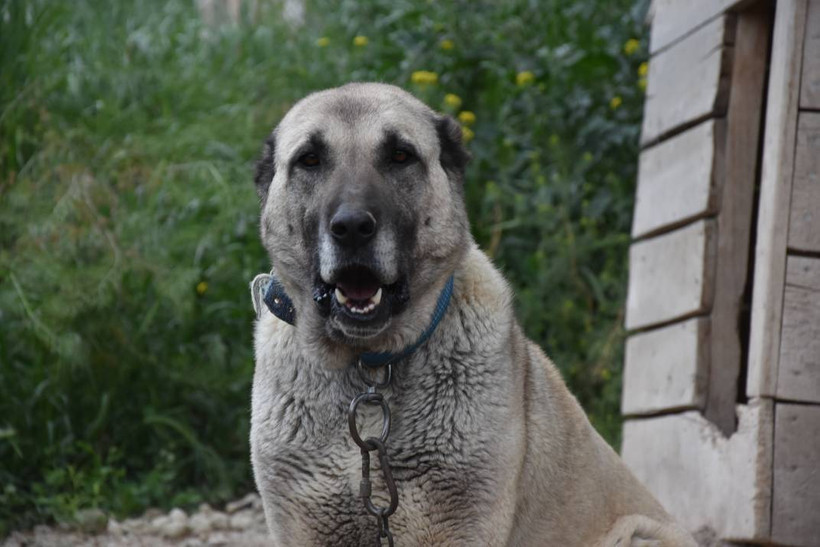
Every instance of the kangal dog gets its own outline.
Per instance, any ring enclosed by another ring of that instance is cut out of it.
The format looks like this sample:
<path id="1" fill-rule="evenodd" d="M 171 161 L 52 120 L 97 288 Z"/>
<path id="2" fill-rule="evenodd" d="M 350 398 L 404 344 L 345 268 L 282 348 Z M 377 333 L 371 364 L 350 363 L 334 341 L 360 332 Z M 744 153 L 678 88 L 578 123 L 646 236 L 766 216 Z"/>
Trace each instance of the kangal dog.
<path id="1" fill-rule="evenodd" d="M 393 380 L 383 395 L 393 415 L 386 451 L 401 501 L 389 520 L 389 529 L 399 545 L 622 546 L 695 546 L 595 431 L 548 357 L 523 334 L 513 315 L 511 288 L 471 239 L 463 197 L 463 175 L 468 156 L 462 145 L 459 125 L 398 88 L 381 84 L 352 84 L 307 96 L 290 110 L 265 143 L 254 181 L 261 201 L 261 239 L 271 258 L 273 279 L 289 301 L 292 325 L 263 308 L 255 330 L 256 366 L 252 399 L 252 463 L 273 541 L 277 545 L 372 545 L 380 530 L 359 494 L 363 456 L 350 436 L 347 411 L 352 398 L 367 389 L 355 364 L 362 352 L 412 352 L 392 364 Z M 359 420 L 361 431 L 378 431 L 382 426 L 381 410 L 367 406 Z M 373 504 L 385 506 L 388 497 L 379 479 L 372 489 Z M 452 295 L 444 311 L 437 306 L 452 287 Z M 374 456 L 374 478 L 382 476 Z M 430 337 L 414 348 L 423 332 Z"/>

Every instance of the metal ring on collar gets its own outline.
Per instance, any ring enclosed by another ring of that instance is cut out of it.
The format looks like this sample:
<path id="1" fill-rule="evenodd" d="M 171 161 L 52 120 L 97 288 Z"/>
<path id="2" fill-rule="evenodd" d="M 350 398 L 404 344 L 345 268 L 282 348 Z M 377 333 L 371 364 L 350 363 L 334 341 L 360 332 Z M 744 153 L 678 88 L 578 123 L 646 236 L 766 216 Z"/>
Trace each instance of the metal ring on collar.
<path id="1" fill-rule="evenodd" d="M 360 358 L 357 363 L 357 369 L 360 377 L 367 386 L 377 389 L 384 389 L 390 385 L 392 378 L 392 364 L 388 362 L 385 366 L 385 374 L 384 379 L 380 382 L 374 381 L 370 375 L 371 368 L 366 369 Z"/>
<path id="2" fill-rule="evenodd" d="M 378 404 L 382 410 L 383 425 L 381 434 L 378 439 L 382 443 L 386 442 L 390 432 L 391 422 L 390 410 L 382 394 L 378 393 L 367 392 L 359 394 L 351 401 L 348 413 L 348 422 L 351 436 L 356 444 L 363 450 L 371 451 L 375 449 L 360 436 L 356 423 L 356 415 L 359 404 L 363 402 L 374 405 Z"/>

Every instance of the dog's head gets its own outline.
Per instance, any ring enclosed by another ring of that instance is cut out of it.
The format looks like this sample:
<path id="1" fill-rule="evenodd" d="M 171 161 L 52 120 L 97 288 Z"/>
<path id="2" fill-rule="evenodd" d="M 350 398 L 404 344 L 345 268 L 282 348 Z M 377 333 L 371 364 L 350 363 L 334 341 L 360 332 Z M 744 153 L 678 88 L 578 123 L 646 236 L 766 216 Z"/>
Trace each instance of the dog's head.
<path id="1" fill-rule="evenodd" d="M 434 301 L 441 287 L 463 256 L 470 237 L 463 199 L 463 172 L 468 156 L 461 143 L 461 127 L 450 117 L 439 115 L 408 93 L 385 84 L 352 84 L 310 95 L 294 105 L 266 141 L 254 178 L 262 206 L 260 229 L 262 240 L 269 253 L 275 271 L 295 303 L 298 329 L 313 340 L 359 349 L 392 350 L 411 341 L 423 331 L 429 318 L 409 312 L 420 303 Z"/>

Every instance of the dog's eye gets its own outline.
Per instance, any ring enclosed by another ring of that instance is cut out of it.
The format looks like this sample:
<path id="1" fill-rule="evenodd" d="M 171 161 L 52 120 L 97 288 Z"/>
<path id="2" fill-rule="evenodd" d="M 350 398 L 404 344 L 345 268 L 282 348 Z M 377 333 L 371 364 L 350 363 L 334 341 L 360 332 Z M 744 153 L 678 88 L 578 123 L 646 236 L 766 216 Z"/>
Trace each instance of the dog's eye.
<path id="1" fill-rule="evenodd" d="M 312 168 L 318 167 L 320 164 L 320 160 L 318 156 L 314 153 L 306 153 L 299 157 L 298 161 L 303 167 Z"/>
<path id="2" fill-rule="evenodd" d="M 397 149 L 392 152 L 391 162 L 399 164 L 403 164 L 409 161 L 411 157 L 410 153 L 404 150 Z"/>

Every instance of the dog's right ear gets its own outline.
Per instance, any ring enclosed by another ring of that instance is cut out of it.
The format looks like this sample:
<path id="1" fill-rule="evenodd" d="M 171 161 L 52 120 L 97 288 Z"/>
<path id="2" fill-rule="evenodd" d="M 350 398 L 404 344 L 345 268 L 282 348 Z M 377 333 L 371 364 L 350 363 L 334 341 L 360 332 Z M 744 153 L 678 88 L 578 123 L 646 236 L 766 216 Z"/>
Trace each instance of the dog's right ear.
<path id="1" fill-rule="evenodd" d="M 275 174 L 275 165 L 274 161 L 275 151 L 275 141 L 276 131 L 274 130 L 267 138 L 264 143 L 262 152 L 256 163 L 254 181 L 260 201 L 264 202 L 268 192 L 269 187 Z"/>
<path id="2" fill-rule="evenodd" d="M 462 132 L 460 124 L 452 117 L 448 115 L 442 115 L 437 118 L 436 123 L 436 128 L 439 138 L 441 150 L 440 160 L 443 167 L 446 171 L 453 172 L 459 177 L 463 177 L 465 167 L 471 158 L 470 154 L 463 145 Z"/>

